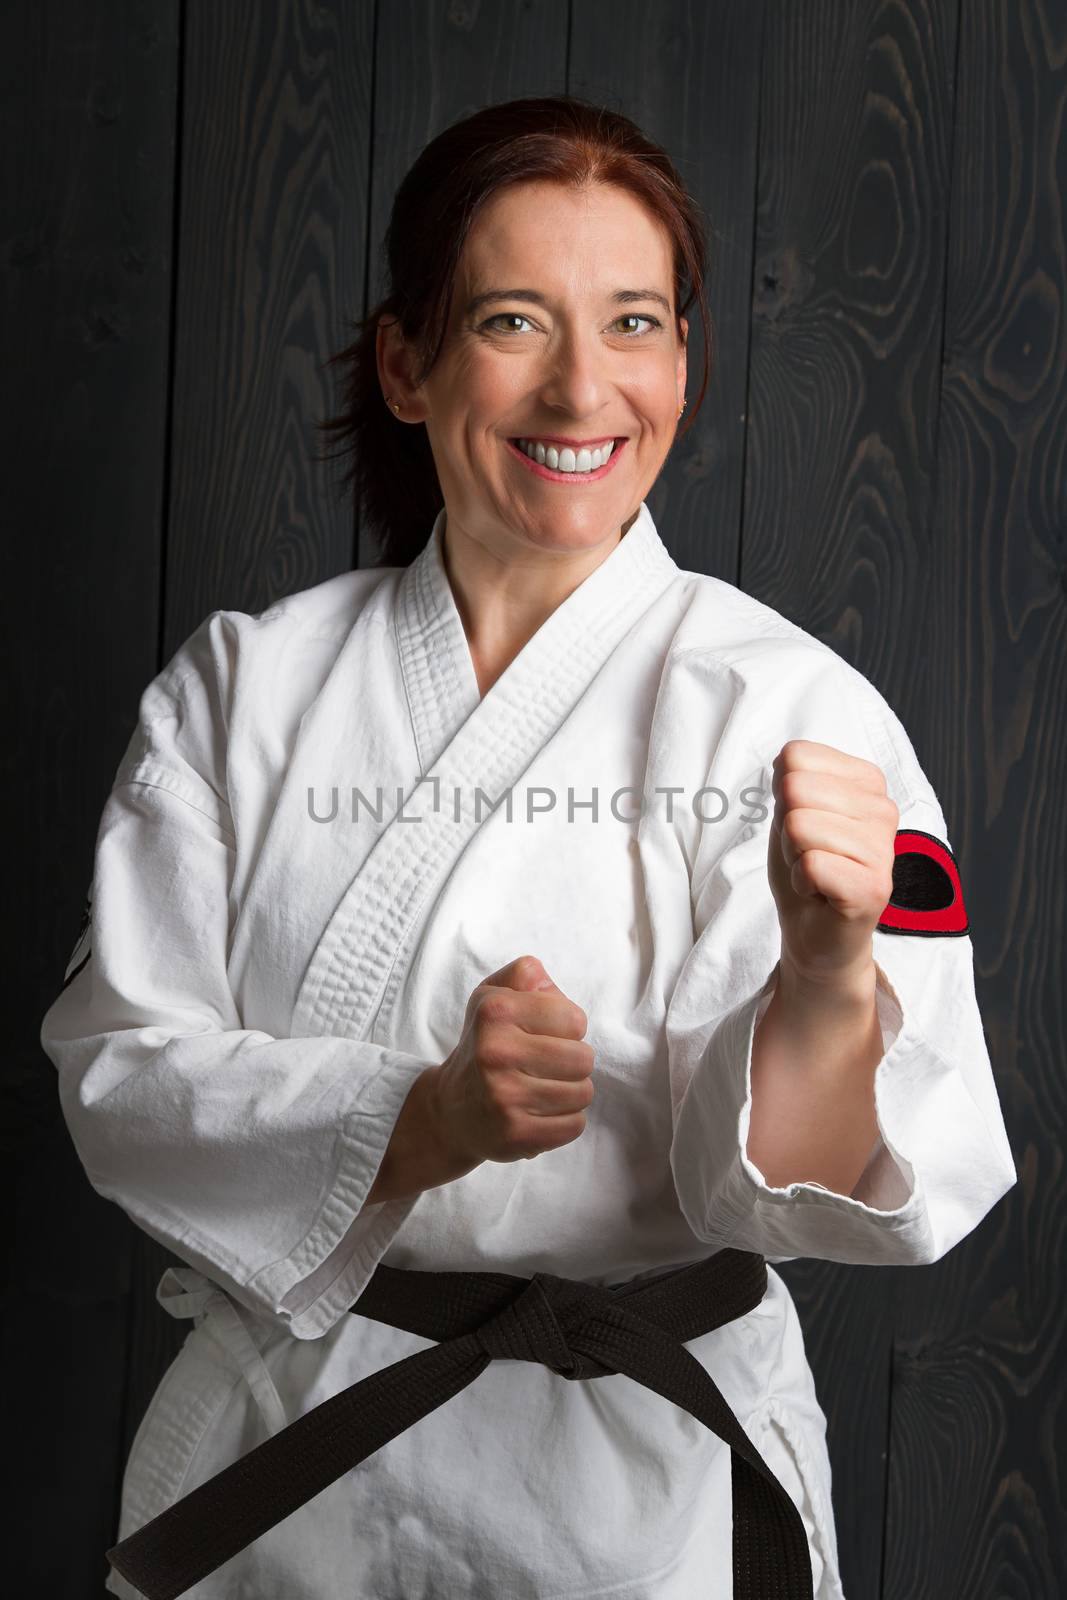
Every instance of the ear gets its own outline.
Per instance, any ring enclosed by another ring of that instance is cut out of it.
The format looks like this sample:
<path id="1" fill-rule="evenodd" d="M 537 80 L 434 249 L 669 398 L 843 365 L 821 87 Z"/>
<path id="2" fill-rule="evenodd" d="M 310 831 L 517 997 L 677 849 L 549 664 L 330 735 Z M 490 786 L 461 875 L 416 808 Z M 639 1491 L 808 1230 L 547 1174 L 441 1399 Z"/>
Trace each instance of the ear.
<path id="1" fill-rule="evenodd" d="M 378 361 L 378 379 L 382 387 L 382 395 L 393 395 L 400 398 L 400 391 L 407 389 L 403 375 L 402 348 L 403 340 L 400 334 L 400 325 L 395 317 L 379 317 L 374 355 Z"/>
<path id="2" fill-rule="evenodd" d="M 682 336 L 682 342 L 679 350 L 677 364 L 677 377 L 680 393 L 684 395 L 687 379 L 687 350 L 688 320 L 683 316 L 679 320 Z"/>
<path id="3" fill-rule="evenodd" d="M 403 409 L 402 414 L 408 410 L 411 395 L 409 358 L 398 319 L 387 316 L 379 319 L 376 334 L 376 358 L 379 380 L 382 386 L 383 397 L 400 400 Z"/>

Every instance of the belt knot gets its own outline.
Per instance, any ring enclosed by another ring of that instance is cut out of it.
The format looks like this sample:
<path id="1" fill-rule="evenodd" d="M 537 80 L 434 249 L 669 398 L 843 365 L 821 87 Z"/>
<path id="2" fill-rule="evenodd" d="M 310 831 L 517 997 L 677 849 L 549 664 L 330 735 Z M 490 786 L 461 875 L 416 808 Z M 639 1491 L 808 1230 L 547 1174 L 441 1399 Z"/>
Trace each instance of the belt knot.
<path id="1" fill-rule="evenodd" d="M 581 1349 L 581 1330 L 612 1301 L 611 1290 L 540 1272 L 534 1274 L 510 1304 L 484 1322 L 473 1334 L 481 1348 L 493 1359 L 516 1359 L 541 1363 L 558 1375 L 571 1379 L 595 1378 L 615 1371 Z"/>

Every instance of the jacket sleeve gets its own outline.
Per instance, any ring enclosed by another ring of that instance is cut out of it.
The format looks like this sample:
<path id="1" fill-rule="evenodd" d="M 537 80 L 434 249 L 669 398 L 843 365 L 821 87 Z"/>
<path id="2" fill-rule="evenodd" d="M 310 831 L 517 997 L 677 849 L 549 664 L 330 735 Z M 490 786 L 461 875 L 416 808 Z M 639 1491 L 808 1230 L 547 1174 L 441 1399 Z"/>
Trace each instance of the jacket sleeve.
<path id="1" fill-rule="evenodd" d="M 747 781 L 764 794 L 765 819 L 738 828 L 730 845 L 711 855 L 694 881 L 696 941 L 669 1002 L 667 1028 L 672 1084 L 673 1134 L 670 1161 L 681 1209 L 700 1240 L 756 1251 L 775 1262 L 801 1256 L 851 1263 L 919 1264 L 937 1261 L 973 1229 L 1017 1180 L 975 995 L 970 934 L 903 934 L 876 929 L 872 937 L 883 1052 L 874 1077 L 878 1136 L 856 1188 L 846 1196 L 809 1181 L 770 1186 L 747 1153 L 753 1035 L 776 987 L 781 941 L 776 907 L 767 876 L 772 760 L 789 737 L 820 741 L 878 764 L 899 811 L 898 830 L 918 828 L 949 845 L 943 811 L 895 714 L 870 682 L 835 656 L 791 702 L 790 714 L 743 719 L 756 727 Z"/>
<path id="2" fill-rule="evenodd" d="M 430 1060 L 340 1036 L 279 1038 L 243 1025 L 227 977 L 235 838 L 225 790 L 225 699 L 205 673 L 189 666 L 198 649 L 225 642 L 216 612 L 142 696 L 140 720 L 102 812 L 95 844 L 90 923 L 80 935 L 62 989 L 41 1022 L 41 1043 L 57 1070 L 61 1112 L 93 1189 L 120 1206 L 142 1230 L 233 1295 L 238 1302 L 302 1339 L 326 1333 L 356 1299 L 418 1197 L 364 1205 L 407 1093 Z"/>

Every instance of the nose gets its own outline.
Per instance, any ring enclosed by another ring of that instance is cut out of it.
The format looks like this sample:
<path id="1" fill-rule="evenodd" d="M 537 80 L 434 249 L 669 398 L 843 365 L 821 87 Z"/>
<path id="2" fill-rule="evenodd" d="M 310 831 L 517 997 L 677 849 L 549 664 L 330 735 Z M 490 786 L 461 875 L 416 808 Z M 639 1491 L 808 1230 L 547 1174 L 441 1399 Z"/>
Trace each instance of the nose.
<path id="1" fill-rule="evenodd" d="M 607 356 L 602 348 L 597 331 L 586 331 L 572 328 L 562 334 L 558 348 L 549 359 L 549 370 L 542 387 L 542 396 L 547 407 L 574 418 L 593 416 L 602 408 L 607 398 Z"/>

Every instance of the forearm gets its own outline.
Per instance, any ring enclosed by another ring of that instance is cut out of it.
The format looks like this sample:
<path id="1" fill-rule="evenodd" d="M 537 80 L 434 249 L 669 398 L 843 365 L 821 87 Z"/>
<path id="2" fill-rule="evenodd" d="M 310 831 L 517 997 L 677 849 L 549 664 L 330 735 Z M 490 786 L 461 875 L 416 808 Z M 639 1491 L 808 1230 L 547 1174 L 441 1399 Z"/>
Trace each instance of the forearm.
<path id="1" fill-rule="evenodd" d="M 446 1147 L 436 1113 L 433 1095 L 438 1067 L 432 1067 L 423 1072 L 415 1081 L 402 1108 L 377 1174 L 364 1204 L 369 1205 L 410 1196 L 454 1180 L 472 1169 L 472 1162 L 459 1158 Z"/>
<path id="2" fill-rule="evenodd" d="M 752 1056 L 752 1100 L 747 1154 L 772 1186 L 781 1187 L 793 1182 L 815 1182 L 837 1193 L 849 1195 L 862 1173 L 878 1132 L 874 1095 L 874 1072 L 884 1050 L 875 1002 L 876 972 L 873 959 L 867 969 L 846 983 L 813 985 L 801 979 L 785 961 L 780 965 L 777 988 L 754 1034 Z"/>

